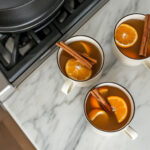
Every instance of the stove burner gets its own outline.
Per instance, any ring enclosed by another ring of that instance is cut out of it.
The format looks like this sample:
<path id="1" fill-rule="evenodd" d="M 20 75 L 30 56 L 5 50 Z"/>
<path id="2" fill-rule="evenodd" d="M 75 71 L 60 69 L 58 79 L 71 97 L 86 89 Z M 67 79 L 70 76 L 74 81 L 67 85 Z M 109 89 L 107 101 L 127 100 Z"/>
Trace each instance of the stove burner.
<path id="1" fill-rule="evenodd" d="M 58 16 L 54 22 L 54 23 L 58 29 L 59 29 L 62 34 L 64 34 L 76 24 L 82 17 L 86 14 L 100 1 L 103 1 L 101 0 L 65 0 L 64 6 L 61 11 L 60 15 Z"/>
<path id="2" fill-rule="evenodd" d="M 6 35 L 8 34 L 0 35 L 0 68 L 7 77 L 8 78 L 10 82 L 12 82 L 20 75 L 38 59 L 43 53 L 47 51 L 48 48 L 58 40 L 61 36 L 61 35 L 58 31 L 54 26 L 53 24 L 50 24 L 44 28 L 41 29 L 43 30 L 31 30 L 27 32 L 21 33 L 12 34 Z"/>
<path id="3" fill-rule="evenodd" d="M 31 36 L 27 34 L 22 33 L 20 34 L 11 34 L 10 36 L 6 36 L 2 38 L 1 37 L 0 43 L 1 41 L 0 45 L 1 49 L 0 47 L 0 53 L 3 58 L 4 59 L 0 60 L 2 64 L 3 64 L 5 68 L 9 70 L 10 69 L 19 61 L 20 57 L 25 55 L 25 53 L 31 49 L 32 49 L 35 44 L 35 41 L 34 43 Z"/>

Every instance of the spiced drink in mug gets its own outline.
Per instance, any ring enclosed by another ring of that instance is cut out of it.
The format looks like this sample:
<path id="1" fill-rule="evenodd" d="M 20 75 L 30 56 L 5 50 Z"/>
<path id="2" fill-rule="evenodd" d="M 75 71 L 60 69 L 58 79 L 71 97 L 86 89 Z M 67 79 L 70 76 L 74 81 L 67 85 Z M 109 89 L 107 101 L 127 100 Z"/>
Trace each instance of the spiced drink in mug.
<path id="1" fill-rule="evenodd" d="M 150 23 L 150 15 L 138 14 L 132 14 L 122 18 L 117 24 L 115 28 L 113 42 L 113 50 L 115 54 L 120 60 L 128 65 L 132 66 L 136 65 L 145 64 L 149 69 L 150 67 Z"/>
<path id="2" fill-rule="evenodd" d="M 56 45 L 60 47 L 57 57 L 58 66 L 63 77 L 64 77 L 65 81 L 64 85 L 62 87 L 62 91 L 66 94 L 67 94 L 71 91 L 74 86 L 78 86 L 83 87 L 88 86 L 94 83 L 100 76 L 102 71 L 104 60 L 104 54 L 102 49 L 99 43 L 95 40 L 87 36 L 76 36 L 69 39 L 65 42 L 60 42 L 56 44 Z"/>
<path id="3" fill-rule="evenodd" d="M 101 83 L 90 90 L 87 95 L 85 99 L 84 107 L 85 115 L 92 128 L 99 133 L 106 135 L 112 135 L 115 133 L 121 132 L 123 131 L 128 134 L 130 138 L 135 139 L 137 136 L 137 134 L 129 125 L 134 115 L 135 109 L 134 102 L 132 97 L 130 93 L 122 86 L 118 84 L 114 83 Z"/>

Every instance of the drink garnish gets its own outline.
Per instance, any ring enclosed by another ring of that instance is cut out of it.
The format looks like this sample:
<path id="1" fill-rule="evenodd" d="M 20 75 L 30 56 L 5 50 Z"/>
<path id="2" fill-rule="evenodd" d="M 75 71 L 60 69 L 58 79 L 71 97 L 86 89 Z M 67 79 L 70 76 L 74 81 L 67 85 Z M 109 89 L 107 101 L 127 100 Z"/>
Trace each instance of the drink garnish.
<path id="1" fill-rule="evenodd" d="M 107 96 L 109 91 L 107 88 L 100 88 L 99 91 L 102 95 L 103 96 Z"/>
<path id="2" fill-rule="evenodd" d="M 99 103 L 94 96 L 91 95 L 90 100 L 90 104 L 92 108 L 101 108 Z"/>
<path id="3" fill-rule="evenodd" d="M 147 56 L 148 44 L 150 36 L 150 14 L 147 14 L 145 17 L 144 28 L 142 37 L 141 46 L 139 51 L 139 55 L 142 56 L 146 57 Z"/>
<path id="4" fill-rule="evenodd" d="M 60 43 L 56 43 L 57 46 L 61 48 L 73 57 L 78 60 L 81 64 L 89 69 L 91 69 L 93 65 L 94 61 L 92 64 L 91 62 L 92 60 L 89 61 L 86 57 L 85 59 L 85 55 L 84 57 L 78 53 L 70 47 L 63 42 L 61 41 Z"/>
<path id="5" fill-rule="evenodd" d="M 92 109 L 88 115 L 89 120 L 93 121 L 97 116 L 101 115 L 102 118 L 103 116 L 103 122 L 105 120 L 106 122 L 109 118 L 108 114 L 103 110 L 101 109 L 93 109 L 93 111 Z"/>
<path id="6" fill-rule="evenodd" d="M 115 38 L 116 44 L 120 47 L 124 48 L 128 48 L 132 46 L 137 42 L 138 38 L 138 34 L 135 28 L 130 25 L 126 24 L 121 24 L 116 30 L 115 34 Z"/>
<path id="7" fill-rule="evenodd" d="M 128 108 L 126 103 L 124 99 L 118 96 L 110 96 L 106 99 L 108 99 L 108 101 L 112 108 L 118 122 L 119 123 L 123 122 L 126 118 L 128 113 Z"/>
<path id="8" fill-rule="evenodd" d="M 92 95 L 91 94 L 90 100 L 90 104 L 92 108 L 101 108 L 100 104 L 96 98 Z M 103 96 L 107 96 L 108 95 L 108 91 L 110 91 L 106 88 L 98 88 L 98 90 L 102 95 Z"/>
<path id="9" fill-rule="evenodd" d="M 82 80 L 86 80 L 90 78 L 92 74 L 92 70 L 87 68 L 88 67 L 83 66 L 78 60 L 72 58 L 68 60 L 65 66 L 65 71 L 68 77 L 72 79 L 81 81 Z"/>
<path id="10" fill-rule="evenodd" d="M 96 87 L 95 89 L 94 89 L 90 92 L 92 95 L 92 97 L 93 95 L 100 104 L 106 111 L 112 112 L 112 109 L 110 105 L 107 100 L 107 99 L 104 98 L 98 90 Z"/>
<path id="11" fill-rule="evenodd" d="M 82 46 L 83 46 L 85 50 L 88 55 L 91 53 L 91 50 L 89 46 L 83 41 L 80 42 Z"/>
<path id="12" fill-rule="evenodd" d="M 86 59 L 93 65 L 97 63 L 97 60 L 90 57 L 89 57 L 87 53 L 81 53 L 81 57 L 82 56 Z"/>

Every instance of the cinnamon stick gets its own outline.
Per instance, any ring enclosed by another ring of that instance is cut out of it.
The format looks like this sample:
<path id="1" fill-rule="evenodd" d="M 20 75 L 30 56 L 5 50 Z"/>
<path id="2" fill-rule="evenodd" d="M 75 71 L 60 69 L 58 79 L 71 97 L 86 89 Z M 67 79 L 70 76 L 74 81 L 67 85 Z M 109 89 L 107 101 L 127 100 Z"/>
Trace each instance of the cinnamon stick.
<path id="1" fill-rule="evenodd" d="M 83 65 L 89 69 L 91 69 L 93 65 L 93 63 L 88 60 L 90 59 L 85 59 L 85 57 L 84 57 L 76 52 L 76 51 L 71 48 L 63 42 L 59 42 L 61 43 L 56 43 L 57 46 L 61 48 L 76 59 Z"/>
<path id="2" fill-rule="evenodd" d="M 107 101 L 105 98 L 104 100 L 104 98 L 97 89 L 95 89 L 90 92 L 92 95 L 93 96 L 98 100 L 96 101 L 99 101 L 101 106 L 107 111 L 112 112 L 112 109 L 110 105 Z"/>
<path id="3" fill-rule="evenodd" d="M 96 64 L 97 62 L 97 60 L 90 57 L 85 53 L 82 53 L 81 55 L 88 60 L 93 64 Z"/>
<path id="4" fill-rule="evenodd" d="M 148 50 L 148 46 L 150 35 L 150 14 L 148 14 L 148 19 L 149 17 L 148 22 L 148 27 L 147 40 L 145 46 L 146 51 L 145 49 L 146 53 L 145 51 L 146 54 L 145 55 L 146 58 Z"/>
<path id="5" fill-rule="evenodd" d="M 142 56 L 146 57 L 147 55 L 148 43 L 150 36 L 150 16 L 148 13 L 145 17 L 144 28 L 142 38 L 141 45 L 139 53 L 140 56 Z"/>

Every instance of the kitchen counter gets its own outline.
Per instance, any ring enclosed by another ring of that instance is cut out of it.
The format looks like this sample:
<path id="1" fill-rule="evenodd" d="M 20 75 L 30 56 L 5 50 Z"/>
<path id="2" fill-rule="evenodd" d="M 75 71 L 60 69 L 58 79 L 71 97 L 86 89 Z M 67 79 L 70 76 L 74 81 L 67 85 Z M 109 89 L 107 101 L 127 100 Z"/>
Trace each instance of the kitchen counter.
<path id="1" fill-rule="evenodd" d="M 79 35 L 87 35 L 96 39 L 103 47 L 105 55 L 105 63 L 102 76 L 96 83 L 111 81 L 121 84 L 127 88 L 132 94 L 134 98 L 136 107 L 135 116 L 131 124 L 136 130 L 140 136 L 135 141 L 131 141 L 128 137 L 123 134 L 118 134 L 112 137 L 104 137 L 95 133 L 90 129 L 84 116 L 83 105 L 84 98 L 87 92 L 92 87 L 84 88 L 75 88 L 69 96 L 65 96 L 60 90 L 63 83 L 63 80 L 57 67 L 56 58 L 56 52 L 50 57 L 35 71 L 20 85 L 16 91 L 8 100 L 4 102 L 4 106 L 16 121 L 21 128 L 38 150 L 111 150 L 146 150 L 150 149 L 150 120 L 148 116 L 150 112 L 150 91 L 149 93 L 150 85 L 150 71 L 143 66 L 132 67 L 126 66 L 117 60 L 113 54 L 111 45 L 114 27 L 116 22 L 123 16 L 133 12 L 150 13 L 150 0 L 111 0 L 107 4 L 88 21 L 76 34 Z"/>

